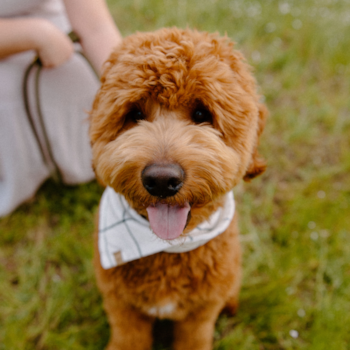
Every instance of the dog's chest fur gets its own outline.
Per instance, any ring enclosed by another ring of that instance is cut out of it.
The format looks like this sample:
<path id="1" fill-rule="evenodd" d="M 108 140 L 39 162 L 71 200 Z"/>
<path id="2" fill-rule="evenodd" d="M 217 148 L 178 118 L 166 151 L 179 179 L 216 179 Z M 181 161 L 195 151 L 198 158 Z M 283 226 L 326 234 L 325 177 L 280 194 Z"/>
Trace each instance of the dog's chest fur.
<path id="1" fill-rule="evenodd" d="M 224 299 L 227 292 L 225 285 L 230 279 L 240 260 L 238 237 L 236 227 L 236 219 L 234 218 L 228 230 L 204 245 L 190 252 L 177 254 L 164 252 L 156 254 L 107 270 L 100 269 L 108 280 L 113 279 L 114 291 L 123 303 L 132 305 L 148 316 L 178 320 L 185 318 L 190 312 L 203 307 L 210 300 Z"/>

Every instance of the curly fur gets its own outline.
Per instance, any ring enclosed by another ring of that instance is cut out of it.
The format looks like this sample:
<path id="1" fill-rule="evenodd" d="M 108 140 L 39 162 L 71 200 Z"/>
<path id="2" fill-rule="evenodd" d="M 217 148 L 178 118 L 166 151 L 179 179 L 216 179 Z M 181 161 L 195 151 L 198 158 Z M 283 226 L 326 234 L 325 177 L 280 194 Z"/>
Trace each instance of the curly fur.
<path id="1" fill-rule="evenodd" d="M 224 194 L 232 189 L 242 179 L 249 180 L 264 171 L 266 165 L 257 152 L 258 140 L 264 126 L 267 113 L 265 106 L 260 103 L 251 69 L 240 52 L 233 49 L 234 44 L 226 37 L 195 31 L 172 28 L 150 33 L 139 33 L 126 38 L 120 47 L 116 48 L 106 63 L 101 87 L 92 106 L 90 133 L 93 151 L 93 163 L 96 174 L 100 181 L 120 192 L 137 212 L 147 218 L 147 207 L 159 200 L 148 193 L 142 184 L 141 174 L 146 165 L 175 163 L 180 165 L 186 174 L 182 189 L 175 195 L 161 201 L 173 205 L 189 202 L 191 207 L 191 219 L 184 231 L 184 235 L 206 219 L 222 204 Z M 138 350 L 151 348 L 151 327 L 155 318 L 169 318 L 175 321 L 175 349 L 211 350 L 212 334 L 216 318 L 221 310 L 226 306 L 233 311 L 237 306 L 240 277 L 240 250 L 235 217 L 226 231 L 205 245 L 190 252 L 177 254 L 160 253 L 104 271 L 99 262 L 99 253 L 95 242 L 95 267 L 98 284 L 104 298 L 104 304 L 110 323 L 112 332 L 108 349 Z M 210 112 L 213 120 L 198 124 L 193 121 L 192 114 L 199 105 Z M 136 109 L 141 112 L 144 120 L 136 121 L 130 118 L 130 112 Z"/>

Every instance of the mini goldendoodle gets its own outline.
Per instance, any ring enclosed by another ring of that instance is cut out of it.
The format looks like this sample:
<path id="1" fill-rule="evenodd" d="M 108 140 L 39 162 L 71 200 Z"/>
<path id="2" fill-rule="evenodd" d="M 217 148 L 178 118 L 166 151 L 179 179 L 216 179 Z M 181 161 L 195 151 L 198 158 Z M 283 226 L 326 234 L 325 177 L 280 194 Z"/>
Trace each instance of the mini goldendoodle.
<path id="1" fill-rule="evenodd" d="M 92 109 L 90 133 L 93 151 L 93 164 L 98 179 L 107 186 L 100 204 L 98 231 L 95 237 L 95 257 L 94 262 L 97 280 L 111 328 L 108 350 L 148 350 L 152 348 L 152 326 L 156 318 L 174 320 L 174 350 L 211 350 L 215 321 L 223 309 L 233 312 L 237 309 L 241 275 L 241 255 L 232 189 L 243 179 L 248 180 L 265 171 L 265 163 L 257 154 L 258 139 L 264 127 L 267 112 L 265 106 L 260 103 L 251 69 L 229 39 L 202 32 L 172 28 L 149 33 L 139 33 L 127 37 L 106 62 L 101 85 Z"/>

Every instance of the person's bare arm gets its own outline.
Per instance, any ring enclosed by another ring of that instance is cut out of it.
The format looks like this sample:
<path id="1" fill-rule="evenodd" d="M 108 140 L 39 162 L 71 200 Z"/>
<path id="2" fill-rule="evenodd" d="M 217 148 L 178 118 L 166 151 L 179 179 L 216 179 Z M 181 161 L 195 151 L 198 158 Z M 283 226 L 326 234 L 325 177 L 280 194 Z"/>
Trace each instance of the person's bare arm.
<path id="1" fill-rule="evenodd" d="M 13 19 L 0 19 L 0 59 L 21 52 L 29 50 L 35 50 L 45 67 L 55 67 L 65 62 L 73 54 L 73 46 L 68 37 L 52 24 L 45 19 L 35 18 L 15 18 Z"/>
<path id="2" fill-rule="evenodd" d="M 78 36 L 84 51 L 96 70 L 101 73 L 103 64 L 110 54 L 113 48 L 122 42 L 122 37 L 111 16 L 104 0 L 64 0 L 67 12 L 74 31 Z"/>

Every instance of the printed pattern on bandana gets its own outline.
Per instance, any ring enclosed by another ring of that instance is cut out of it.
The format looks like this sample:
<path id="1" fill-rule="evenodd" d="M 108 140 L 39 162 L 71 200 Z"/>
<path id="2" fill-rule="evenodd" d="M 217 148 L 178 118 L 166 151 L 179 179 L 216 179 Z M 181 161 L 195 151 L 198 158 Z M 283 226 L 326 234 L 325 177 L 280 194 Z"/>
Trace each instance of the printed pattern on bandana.
<path id="1" fill-rule="evenodd" d="M 229 225 L 234 215 L 235 207 L 233 192 L 231 191 L 226 194 L 225 204 L 210 216 L 209 220 L 204 222 L 199 225 L 185 236 L 169 241 L 163 240 L 157 237 L 152 231 L 148 221 L 131 208 L 123 196 L 115 192 L 111 187 L 107 187 L 103 194 L 100 205 L 99 216 L 99 233 L 98 244 L 100 255 L 101 264 L 104 269 L 108 269 L 131 261 L 163 251 L 170 253 L 177 253 L 186 252 L 197 248 L 225 231 Z"/>

